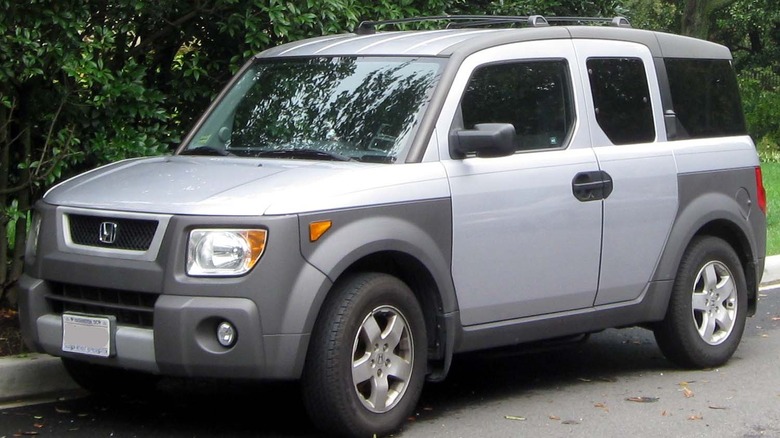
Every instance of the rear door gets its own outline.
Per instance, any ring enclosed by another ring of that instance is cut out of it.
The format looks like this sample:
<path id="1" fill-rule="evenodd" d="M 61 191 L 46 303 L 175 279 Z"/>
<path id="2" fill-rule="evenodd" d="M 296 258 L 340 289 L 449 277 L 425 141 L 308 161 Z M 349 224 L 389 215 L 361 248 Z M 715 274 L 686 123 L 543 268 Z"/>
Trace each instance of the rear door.
<path id="1" fill-rule="evenodd" d="M 594 150 L 601 170 L 612 179 L 614 189 L 604 202 L 604 225 L 599 292 L 594 304 L 600 305 L 641 299 L 664 248 L 677 211 L 677 168 L 671 144 L 667 142 L 659 90 L 652 55 L 646 46 L 629 42 L 594 40 L 574 40 L 578 64 L 583 75 L 582 82 L 587 96 L 583 122 L 588 124 Z"/>

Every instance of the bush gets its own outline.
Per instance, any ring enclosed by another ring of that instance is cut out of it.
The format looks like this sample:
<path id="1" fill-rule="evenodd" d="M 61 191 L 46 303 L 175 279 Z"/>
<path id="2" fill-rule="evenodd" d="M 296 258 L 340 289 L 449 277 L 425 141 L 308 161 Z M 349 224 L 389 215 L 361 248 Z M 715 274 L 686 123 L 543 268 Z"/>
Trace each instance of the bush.
<path id="1" fill-rule="evenodd" d="M 780 161 L 780 148 L 778 144 L 780 140 L 780 84 L 780 78 L 769 68 L 755 68 L 741 71 L 738 76 L 748 131 L 756 142 L 762 158 L 768 161 Z"/>
<path id="2" fill-rule="evenodd" d="M 760 160 L 764 162 L 780 163 L 780 146 L 777 139 L 770 135 L 768 135 L 759 139 L 756 144 Z"/>

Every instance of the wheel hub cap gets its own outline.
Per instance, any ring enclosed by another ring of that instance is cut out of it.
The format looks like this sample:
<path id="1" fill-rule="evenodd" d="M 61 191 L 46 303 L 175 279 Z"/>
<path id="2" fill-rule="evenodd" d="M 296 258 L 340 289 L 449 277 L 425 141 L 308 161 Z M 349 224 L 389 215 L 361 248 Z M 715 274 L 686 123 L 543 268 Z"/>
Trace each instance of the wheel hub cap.
<path id="1" fill-rule="evenodd" d="M 692 316 L 698 332 L 702 339 L 710 345 L 718 345 L 727 339 L 735 326 L 737 307 L 737 289 L 731 273 L 726 265 L 718 261 L 713 261 L 706 264 L 698 273 L 694 285 L 692 300 Z"/>
<path id="2" fill-rule="evenodd" d="M 414 342 L 407 321 L 397 308 L 389 306 L 381 306 L 369 313 L 363 321 L 357 334 L 353 346 L 352 378 L 355 390 L 363 406 L 374 413 L 384 413 L 395 407 L 402 398 L 412 374 Z"/>

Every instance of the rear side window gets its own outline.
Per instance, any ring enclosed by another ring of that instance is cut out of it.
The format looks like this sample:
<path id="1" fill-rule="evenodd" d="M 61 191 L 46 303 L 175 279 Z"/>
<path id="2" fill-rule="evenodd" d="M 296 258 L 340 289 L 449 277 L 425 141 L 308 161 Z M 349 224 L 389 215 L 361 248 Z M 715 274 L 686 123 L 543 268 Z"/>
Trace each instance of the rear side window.
<path id="1" fill-rule="evenodd" d="M 672 140 L 739 135 L 745 134 L 746 130 L 737 81 L 730 60 L 689 59 L 666 59 L 665 62 L 674 110 L 678 121 L 677 135 Z"/>
<path id="2" fill-rule="evenodd" d="M 469 81 L 461 103 L 463 127 L 472 130 L 477 123 L 511 123 L 515 128 L 516 133 L 515 146 L 516 150 L 531 150 L 563 147 L 574 123 L 574 114 L 568 65 L 564 59 L 553 59 L 516 62 L 487 65 L 476 70 Z"/>
<path id="3" fill-rule="evenodd" d="M 655 130 L 647 78 L 643 62 L 638 58 L 588 58 L 587 63 L 588 73 L 597 122 L 612 143 L 617 145 L 652 142 L 655 138 Z"/>

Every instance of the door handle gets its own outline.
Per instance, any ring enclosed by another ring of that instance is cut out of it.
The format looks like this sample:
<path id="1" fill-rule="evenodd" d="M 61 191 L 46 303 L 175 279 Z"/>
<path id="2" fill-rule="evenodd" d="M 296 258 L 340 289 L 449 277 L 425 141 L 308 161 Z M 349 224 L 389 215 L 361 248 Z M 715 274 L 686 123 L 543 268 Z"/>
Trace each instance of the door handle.
<path id="1" fill-rule="evenodd" d="M 590 171 L 577 173 L 572 181 L 572 189 L 574 197 L 583 202 L 586 202 L 606 199 L 611 193 L 613 189 L 613 184 L 611 176 L 606 171 Z"/>

